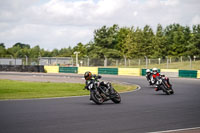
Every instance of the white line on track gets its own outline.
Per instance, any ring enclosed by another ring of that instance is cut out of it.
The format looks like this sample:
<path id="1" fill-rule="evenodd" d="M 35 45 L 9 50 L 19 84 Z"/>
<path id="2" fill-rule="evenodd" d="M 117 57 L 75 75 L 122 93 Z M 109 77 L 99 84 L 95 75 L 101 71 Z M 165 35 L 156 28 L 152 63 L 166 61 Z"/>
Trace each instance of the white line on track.
<path id="1" fill-rule="evenodd" d="M 194 127 L 192 128 L 185 128 L 181 129 L 169 130 L 163 131 L 149 132 L 150 133 L 166 133 L 175 132 L 182 131 L 193 130 L 200 129 L 200 127 Z"/>

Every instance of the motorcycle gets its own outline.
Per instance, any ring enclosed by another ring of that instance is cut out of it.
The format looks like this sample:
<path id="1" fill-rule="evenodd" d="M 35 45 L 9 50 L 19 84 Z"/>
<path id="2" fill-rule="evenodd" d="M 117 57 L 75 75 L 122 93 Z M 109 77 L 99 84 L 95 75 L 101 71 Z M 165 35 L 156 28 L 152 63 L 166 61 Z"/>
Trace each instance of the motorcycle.
<path id="1" fill-rule="evenodd" d="M 157 76 L 156 79 L 156 84 L 158 88 L 158 90 L 161 90 L 167 94 L 167 95 L 174 94 L 174 89 L 173 91 L 172 86 L 169 82 L 167 77 L 164 76 L 166 75 L 160 75 L 162 76 Z"/>
<path id="2" fill-rule="evenodd" d="M 111 83 L 103 84 L 97 80 L 101 78 L 101 76 L 94 76 L 94 79 L 91 79 L 88 84 L 87 88 L 90 92 L 90 101 L 91 99 L 94 103 L 99 104 L 101 104 L 106 101 L 111 100 L 115 103 L 119 103 L 121 102 L 121 98 L 118 92 L 112 87 Z"/>

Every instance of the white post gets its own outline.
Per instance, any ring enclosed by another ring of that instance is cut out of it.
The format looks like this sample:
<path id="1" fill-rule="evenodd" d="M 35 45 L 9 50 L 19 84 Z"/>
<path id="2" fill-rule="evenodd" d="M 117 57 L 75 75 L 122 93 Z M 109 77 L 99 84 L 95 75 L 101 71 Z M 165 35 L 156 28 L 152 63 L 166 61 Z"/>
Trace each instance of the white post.
<path id="1" fill-rule="evenodd" d="M 87 62 L 88 60 L 88 67 L 90 63 L 89 56 Z"/>
<path id="2" fill-rule="evenodd" d="M 196 56 L 194 56 L 194 63 L 196 59 Z"/>
<path id="3" fill-rule="evenodd" d="M 148 60 L 147 56 L 144 56 L 146 60 L 146 70 L 148 65 Z"/>
<path id="4" fill-rule="evenodd" d="M 158 58 L 159 64 L 159 66 L 161 62 L 161 58 Z"/>
<path id="5" fill-rule="evenodd" d="M 190 69 L 192 69 L 192 60 L 190 56 L 187 57 L 190 59 Z"/>
<path id="6" fill-rule="evenodd" d="M 14 64 L 13 61 L 14 60 L 11 60 L 9 64 L 10 65 Z M 12 57 L 14 56 L 10 55 L 11 59 L 12 59 L 14 58 Z"/>
<path id="7" fill-rule="evenodd" d="M 125 67 L 127 66 L 126 56 L 124 55 Z"/>
<path id="8" fill-rule="evenodd" d="M 28 59 L 27 55 L 25 55 L 26 59 L 26 65 L 28 65 Z"/>
<path id="9" fill-rule="evenodd" d="M 76 66 L 79 67 L 78 58 L 78 54 L 81 52 L 76 52 L 78 51 L 74 52 L 75 55 L 76 53 Z"/>
<path id="10" fill-rule="evenodd" d="M 81 66 L 82 68 L 83 61 L 81 59 L 80 64 L 81 62 Z"/>
<path id="11" fill-rule="evenodd" d="M 105 57 L 104 62 L 104 67 L 107 67 L 107 57 Z"/>
<path id="12" fill-rule="evenodd" d="M 168 56 L 167 58 L 167 70 L 168 68 Z"/>

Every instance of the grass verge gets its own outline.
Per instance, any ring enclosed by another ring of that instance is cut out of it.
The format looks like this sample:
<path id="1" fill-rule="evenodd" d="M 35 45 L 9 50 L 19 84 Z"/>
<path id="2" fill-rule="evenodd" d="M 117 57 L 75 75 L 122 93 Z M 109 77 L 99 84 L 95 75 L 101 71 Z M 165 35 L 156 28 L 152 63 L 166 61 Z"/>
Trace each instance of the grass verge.
<path id="1" fill-rule="evenodd" d="M 23 99 L 42 98 L 62 97 L 78 96 L 87 95 L 89 94 L 89 91 L 85 90 L 83 90 L 84 84 L 72 83 L 62 83 L 42 82 L 26 82 L 22 81 L 6 80 L 0 80 L 0 98 L 1 100 L 16 99 Z M 127 85 L 117 84 L 113 84 L 113 86 L 118 92 L 122 92 L 129 91 L 133 90 L 137 88 L 135 85 Z"/>

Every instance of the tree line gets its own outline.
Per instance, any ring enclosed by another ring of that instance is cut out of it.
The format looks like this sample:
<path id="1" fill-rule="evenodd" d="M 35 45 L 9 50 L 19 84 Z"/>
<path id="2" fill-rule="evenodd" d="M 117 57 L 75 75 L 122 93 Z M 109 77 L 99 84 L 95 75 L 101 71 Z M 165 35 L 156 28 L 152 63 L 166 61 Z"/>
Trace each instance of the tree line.
<path id="1" fill-rule="evenodd" d="M 158 24 L 155 32 L 148 24 L 142 28 L 136 27 L 120 27 L 115 24 L 109 27 L 104 26 L 94 31 L 94 36 L 92 40 L 86 44 L 78 43 L 75 47 L 71 48 L 72 47 L 58 49 L 54 49 L 50 51 L 44 49 L 37 46 L 31 48 L 29 44 L 18 43 L 14 44 L 11 48 L 6 49 L 4 43 L 0 43 L 0 57 L 6 57 L 23 58 L 26 56 L 30 58 L 47 57 L 66 57 L 75 56 L 73 53 L 76 51 L 80 52 L 79 57 L 84 58 L 88 57 L 93 58 L 144 58 L 145 56 L 149 58 L 160 58 L 173 57 L 188 56 L 195 57 L 200 57 L 200 24 L 191 26 L 183 26 L 179 24 L 171 24 L 163 28 L 162 24 Z"/>

